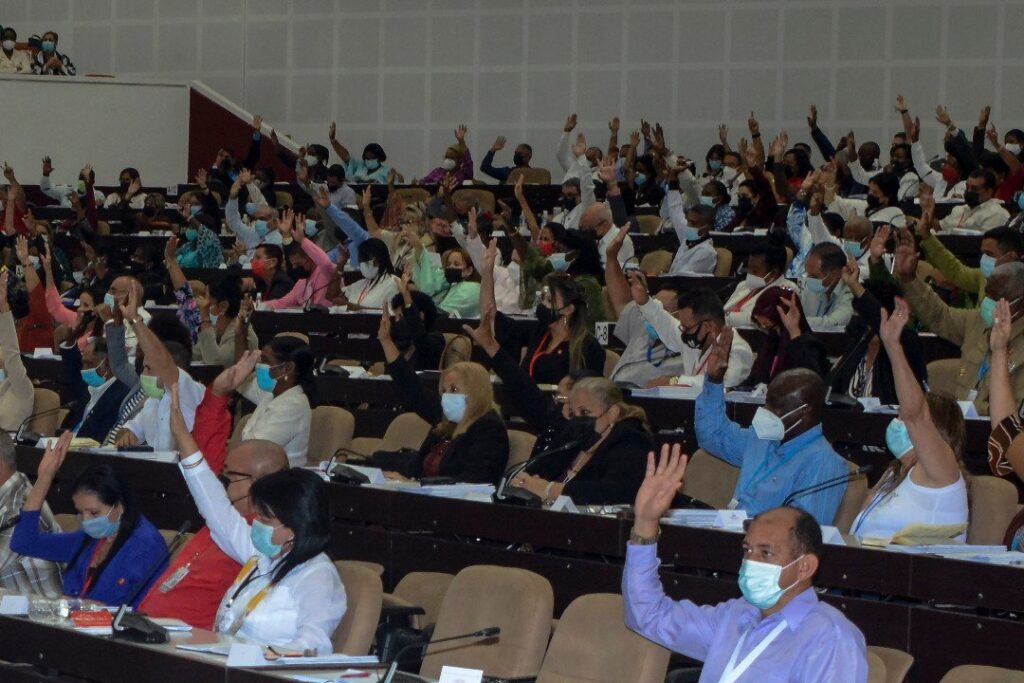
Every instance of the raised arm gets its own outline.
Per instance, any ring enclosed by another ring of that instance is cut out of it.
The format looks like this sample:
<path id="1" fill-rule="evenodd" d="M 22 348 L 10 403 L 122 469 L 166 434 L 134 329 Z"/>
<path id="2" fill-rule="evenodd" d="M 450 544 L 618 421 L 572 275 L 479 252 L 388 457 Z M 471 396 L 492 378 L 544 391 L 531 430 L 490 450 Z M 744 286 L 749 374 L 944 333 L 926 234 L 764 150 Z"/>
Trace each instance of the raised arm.
<path id="1" fill-rule="evenodd" d="M 881 316 L 881 327 L 879 333 L 890 361 L 900 406 L 900 415 L 907 428 L 920 467 L 926 479 L 924 483 L 936 487 L 947 486 L 957 481 L 961 476 L 954 452 L 933 423 L 923 391 L 908 362 L 900 342 L 902 331 L 907 321 L 909 308 L 904 300 L 898 298 L 891 318 L 883 309 Z"/>
<path id="2" fill-rule="evenodd" d="M 148 327 L 138 314 L 139 298 L 139 288 L 133 286 L 130 290 L 125 304 L 121 305 L 122 315 L 126 322 L 136 334 L 139 349 L 144 353 L 146 364 L 153 370 L 153 374 L 161 380 L 165 389 L 178 381 L 179 371 L 170 353 L 153 331 Z"/>
<path id="3" fill-rule="evenodd" d="M 619 317 L 622 311 L 633 299 L 630 289 L 630 285 L 626 278 L 618 259 L 618 254 L 628 233 L 625 228 L 619 230 L 617 235 L 609 244 L 606 250 L 605 277 L 607 294 L 612 306 L 615 319 Z"/>
<path id="4" fill-rule="evenodd" d="M 19 236 L 16 241 L 16 251 L 17 257 L 23 269 L 26 286 L 29 292 L 33 290 L 41 284 L 36 271 L 32 265 L 29 256 L 29 250 L 28 241 L 25 236 Z"/>
<path id="5" fill-rule="evenodd" d="M 348 164 L 351 157 L 349 150 L 340 143 L 336 138 L 336 123 L 332 121 L 329 128 L 329 141 L 333 149 L 338 155 L 344 164 Z"/>
<path id="6" fill-rule="evenodd" d="M 1008 353 L 1008 347 L 1013 320 L 1009 305 L 1005 299 L 1000 299 L 995 312 L 989 340 L 991 353 L 989 383 L 989 415 L 993 429 L 1007 417 L 1017 413 L 1018 407 L 1010 376 Z"/>
<path id="7" fill-rule="evenodd" d="M 361 201 L 364 220 L 366 227 L 366 231 L 370 237 L 381 238 L 382 231 L 373 213 L 372 202 L 372 187 L 368 184 L 362 192 Z"/>
<path id="8" fill-rule="evenodd" d="M 568 172 L 573 165 L 570 153 L 570 136 L 577 123 L 577 117 L 576 113 L 572 113 L 567 118 L 558 145 L 556 152 L 556 158 L 563 170 Z"/>

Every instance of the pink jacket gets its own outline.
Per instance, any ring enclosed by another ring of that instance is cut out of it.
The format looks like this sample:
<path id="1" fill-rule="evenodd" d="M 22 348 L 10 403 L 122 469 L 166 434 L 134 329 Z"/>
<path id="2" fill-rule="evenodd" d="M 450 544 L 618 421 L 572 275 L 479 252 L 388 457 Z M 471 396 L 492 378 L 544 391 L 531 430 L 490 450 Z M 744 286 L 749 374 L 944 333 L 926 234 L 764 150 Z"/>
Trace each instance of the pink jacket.
<path id="1" fill-rule="evenodd" d="M 76 324 L 77 320 L 77 313 L 74 311 L 64 306 L 59 293 L 54 286 L 47 286 L 45 290 L 47 311 L 58 325 L 63 325 L 70 328 Z M 80 351 L 84 351 L 86 345 L 92 337 L 88 332 L 76 340 L 76 344 Z"/>
<path id="2" fill-rule="evenodd" d="M 319 246 L 310 239 L 306 238 L 300 243 L 300 247 L 315 264 L 315 269 L 309 277 L 298 280 L 288 294 L 278 299 L 264 302 L 265 307 L 272 310 L 287 308 L 300 308 L 305 307 L 307 303 L 329 307 L 331 304 L 327 297 L 327 289 L 335 273 L 336 265 Z"/>

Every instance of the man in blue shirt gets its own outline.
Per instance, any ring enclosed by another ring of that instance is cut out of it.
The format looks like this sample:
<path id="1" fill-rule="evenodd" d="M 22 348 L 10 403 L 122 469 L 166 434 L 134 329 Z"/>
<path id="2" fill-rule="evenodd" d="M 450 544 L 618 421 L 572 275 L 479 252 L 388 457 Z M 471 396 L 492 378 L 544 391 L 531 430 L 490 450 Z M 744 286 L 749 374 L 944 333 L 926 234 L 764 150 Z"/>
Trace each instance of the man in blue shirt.
<path id="1" fill-rule="evenodd" d="M 506 137 L 498 136 L 490 149 L 484 157 L 480 167 L 481 171 L 502 183 L 506 182 L 508 177 L 515 168 L 528 168 L 532 157 L 532 148 L 529 144 L 521 143 L 516 146 L 513 156 L 513 166 L 495 167 L 493 163 L 495 153 L 503 149 L 506 143 Z"/>
<path id="2" fill-rule="evenodd" d="M 838 609 L 819 601 L 812 584 L 822 553 L 821 529 L 810 514 L 796 508 L 776 508 L 762 513 L 748 524 L 743 542 L 743 556 L 738 583 L 743 597 L 704 607 L 687 600 L 675 601 L 666 596 L 660 579 L 657 546 L 660 520 L 680 488 L 686 464 L 677 444 L 670 452 L 667 444 L 656 467 L 653 452 L 648 457 L 647 475 L 636 497 L 634 524 L 627 550 L 622 586 L 626 626 L 646 638 L 704 663 L 699 681 L 739 683 L 867 683 L 868 673 L 864 636 Z"/>
<path id="3" fill-rule="evenodd" d="M 842 476 L 849 471 L 845 460 L 836 453 L 823 435 L 820 417 L 827 388 L 816 373 L 803 368 L 778 373 L 768 386 L 765 405 L 757 410 L 750 428 L 742 427 L 727 417 L 722 380 L 727 369 L 733 329 L 725 327 L 707 361 L 707 380 L 696 402 L 696 431 L 699 447 L 741 469 L 731 507 L 744 510 L 751 515 L 785 504 L 791 494 L 798 493 L 791 502 L 810 513 L 821 524 L 831 524 L 846 488 L 845 482 L 814 493 L 798 494 L 801 490 Z"/>

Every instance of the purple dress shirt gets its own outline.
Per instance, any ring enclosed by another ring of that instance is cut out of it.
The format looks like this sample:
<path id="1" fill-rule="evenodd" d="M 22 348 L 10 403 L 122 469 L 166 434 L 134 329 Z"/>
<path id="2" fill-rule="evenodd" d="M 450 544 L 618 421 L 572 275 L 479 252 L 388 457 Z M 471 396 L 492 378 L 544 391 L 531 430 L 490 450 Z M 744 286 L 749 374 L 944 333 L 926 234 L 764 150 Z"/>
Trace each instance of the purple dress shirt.
<path id="1" fill-rule="evenodd" d="M 813 589 L 804 590 L 778 612 L 764 619 L 758 609 L 743 599 L 730 600 L 717 605 L 699 606 L 687 600 L 673 601 L 665 595 L 658 573 L 657 546 L 628 544 L 622 587 L 627 628 L 673 651 L 704 662 L 700 683 L 718 683 L 742 634 L 749 632 L 736 661 L 742 661 L 783 619 L 787 626 L 739 678 L 737 683 L 866 683 L 869 675 L 863 634 L 835 608 L 819 601 Z"/>
<path id="2" fill-rule="evenodd" d="M 472 180 L 474 175 L 473 161 L 469 149 L 466 148 L 456 168 L 451 172 L 454 176 L 456 182 L 460 185 L 466 180 Z M 420 184 L 436 184 L 442 182 L 449 172 L 439 166 L 434 169 L 420 180 Z"/>

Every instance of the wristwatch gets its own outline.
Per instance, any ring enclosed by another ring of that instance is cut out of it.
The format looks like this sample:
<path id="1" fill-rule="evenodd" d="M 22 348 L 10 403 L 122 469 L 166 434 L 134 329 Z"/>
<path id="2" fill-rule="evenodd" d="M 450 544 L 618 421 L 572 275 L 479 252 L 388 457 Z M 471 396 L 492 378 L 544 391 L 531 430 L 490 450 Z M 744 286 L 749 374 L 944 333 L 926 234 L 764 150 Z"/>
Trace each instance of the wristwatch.
<path id="1" fill-rule="evenodd" d="M 647 537 L 639 535 L 632 529 L 630 533 L 629 542 L 635 545 L 653 545 L 658 542 L 661 533 L 660 530 L 652 537 Z"/>

